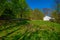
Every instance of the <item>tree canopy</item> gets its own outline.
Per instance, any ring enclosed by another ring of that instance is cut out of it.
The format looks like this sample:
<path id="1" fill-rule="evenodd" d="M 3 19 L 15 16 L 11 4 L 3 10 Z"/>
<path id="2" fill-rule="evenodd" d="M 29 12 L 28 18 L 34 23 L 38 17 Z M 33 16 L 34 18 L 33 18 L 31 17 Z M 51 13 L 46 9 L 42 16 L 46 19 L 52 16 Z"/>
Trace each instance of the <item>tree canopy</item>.
<path id="1" fill-rule="evenodd" d="M 0 16 L 4 15 L 7 16 L 7 14 L 11 17 L 12 17 L 14 16 L 12 15 L 16 15 L 14 17 L 16 18 L 23 18 L 23 15 L 27 14 L 25 12 L 30 9 L 27 8 L 29 8 L 25 1 L 26 0 L 0 0 Z M 8 12 L 7 10 L 13 11 L 11 12 L 13 13 Z M 6 11 L 7 13 L 4 12 Z M 5 16 L 5 18 L 6 18 L 6 17 Z"/>

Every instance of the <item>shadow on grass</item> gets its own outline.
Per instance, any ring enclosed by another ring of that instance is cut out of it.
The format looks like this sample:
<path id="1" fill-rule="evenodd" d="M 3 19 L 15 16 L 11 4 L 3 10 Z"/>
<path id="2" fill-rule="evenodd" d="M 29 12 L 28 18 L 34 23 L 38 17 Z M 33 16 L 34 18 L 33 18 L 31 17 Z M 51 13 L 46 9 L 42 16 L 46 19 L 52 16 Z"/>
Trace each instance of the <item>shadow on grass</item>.
<path id="1" fill-rule="evenodd" d="M 27 19 L 24 19 L 19 18 L 15 19 L 5 19 L 1 20 L 0 18 L 0 25 L 5 24 L 14 23 L 18 23 L 24 25 L 22 24 L 26 24 L 29 23 L 27 22 L 31 20 Z"/>
<path id="2" fill-rule="evenodd" d="M 8 30 L 7 29 L 14 27 L 14 26 L 11 27 L 11 26 L 9 27 L 6 26 L 10 23 L 11 23 L 12 26 L 14 23 L 16 23 L 17 26 L 20 25 L 18 26 L 22 25 L 26 25 L 30 23 L 27 21 L 31 21 L 27 19 L 11 19 L 9 20 L 0 20 L 2 22 L 0 22 L 2 25 L 2 26 L 6 27 L 4 28 L 0 31 L 4 30 Z M 4 37 L 1 37 L 0 40 L 4 40 Z M 6 36 L 10 34 L 12 33 L 7 34 Z M 1 28 L 0 27 L 0 29 L 1 29 Z"/>

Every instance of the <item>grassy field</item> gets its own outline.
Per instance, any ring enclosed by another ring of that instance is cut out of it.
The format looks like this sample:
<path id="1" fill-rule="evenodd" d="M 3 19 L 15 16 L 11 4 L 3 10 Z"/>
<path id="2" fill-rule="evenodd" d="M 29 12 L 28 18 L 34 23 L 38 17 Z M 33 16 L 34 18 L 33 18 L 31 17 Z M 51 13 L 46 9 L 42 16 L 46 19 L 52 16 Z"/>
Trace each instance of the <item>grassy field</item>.
<path id="1" fill-rule="evenodd" d="M 60 40 L 60 24 L 55 23 L 51 22 L 44 21 L 38 20 L 34 20 L 32 21 L 27 21 L 30 23 L 26 23 L 26 21 L 23 22 L 17 21 L 7 23 L 3 23 L 0 27 L 0 40 Z"/>

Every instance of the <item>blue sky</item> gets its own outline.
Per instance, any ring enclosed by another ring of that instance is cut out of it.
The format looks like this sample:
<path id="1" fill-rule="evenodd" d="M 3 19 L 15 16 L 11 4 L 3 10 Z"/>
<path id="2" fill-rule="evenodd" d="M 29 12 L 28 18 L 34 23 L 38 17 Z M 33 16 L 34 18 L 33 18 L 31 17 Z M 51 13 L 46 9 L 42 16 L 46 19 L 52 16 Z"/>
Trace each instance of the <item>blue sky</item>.
<path id="1" fill-rule="evenodd" d="M 53 9 L 54 7 L 54 0 L 26 0 L 27 3 L 30 7 L 32 9 L 38 8 L 39 9 L 48 8 Z"/>

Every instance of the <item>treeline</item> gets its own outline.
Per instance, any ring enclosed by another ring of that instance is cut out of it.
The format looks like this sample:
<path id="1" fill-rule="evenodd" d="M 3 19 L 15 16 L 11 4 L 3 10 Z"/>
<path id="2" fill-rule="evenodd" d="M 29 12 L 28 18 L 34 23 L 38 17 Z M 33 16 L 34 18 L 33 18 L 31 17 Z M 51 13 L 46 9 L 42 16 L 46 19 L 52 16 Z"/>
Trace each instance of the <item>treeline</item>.
<path id="1" fill-rule="evenodd" d="M 23 19 L 36 20 L 43 20 L 44 15 L 45 16 L 41 10 L 37 9 L 37 8 L 33 10 L 27 5 L 26 0 L 0 0 L 0 20 L 3 19 L 14 19 L 18 18 Z M 60 10 L 59 12 L 60 8 L 60 1 L 55 0 L 56 4 L 57 5 L 56 10 L 55 10 L 51 13 L 51 17 L 55 18 L 54 22 L 60 23 Z"/>
<path id="2" fill-rule="evenodd" d="M 27 4 L 26 4 L 25 0 L 9 0 L 11 1 L 7 0 L 0 0 L 0 18 L 3 19 L 1 18 L 5 19 L 18 18 L 22 18 L 26 17 L 27 14 L 28 16 L 29 8 Z"/>
<path id="3" fill-rule="evenodd" d="M 37 9 L 33 10 L 31 10 L 31 9 L 27 4 L 25 0 L 0 0 L 0 19 L 9 19 L 18 18 L 31 19 L 29 20 L 34 19 L 42 19 L 43 15 L 41 11 Z"/>
<path id="4" fill-rule="evenodd" d="M 44 15 L 42 11 L 36 8 L 37 9 L 31 10 L 31 20 L 43 20 Z"/>
<path id="5" fill-rule="evenodd" d="M 60 0 L 55 0 L 56 6 L 54 11 L 52 12 L 51 17 L 55 18 L 55 21 L 54 22 L 60 23 Z"/>

